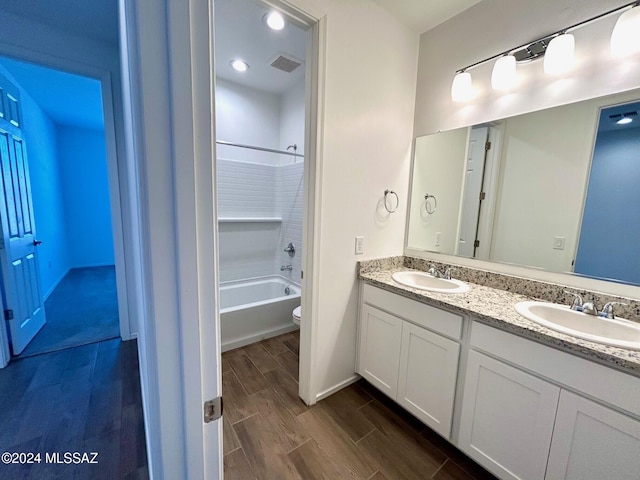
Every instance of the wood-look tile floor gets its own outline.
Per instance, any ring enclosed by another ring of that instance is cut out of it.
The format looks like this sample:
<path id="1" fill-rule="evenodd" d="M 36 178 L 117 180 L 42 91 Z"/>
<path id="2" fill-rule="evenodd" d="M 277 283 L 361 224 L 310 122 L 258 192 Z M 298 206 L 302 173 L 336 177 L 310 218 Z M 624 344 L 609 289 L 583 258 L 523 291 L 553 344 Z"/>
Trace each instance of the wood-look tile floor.
<path id="1" fill-rule="evenodd" d="M 97 480 L 102 479 L 148 479 L 145 436 L 137 350 L 137 342 L 133 340 L 125 342 L 114 339 L 13 361 L 5 368 L 0 370 L 0 452 L 16 452 L 40 454 L 40 461 L 35 463 L 0 465 L 0 480 L 32 479 L 36 480 L 55 479 Z M 97 453 L 96 464 L 64 462 L 65 452 Z M 60 463 L 47 461 L 47 455 L 60 454 Z"/>
<path id="2" fill-rule="evenodd" d="M 224 460 L 225 480 L 274 479 L 330 480 L 341 479 L 383 480 L 420 479 L 448 480 L 493 479 L 492 476 L 439 436 L 362 380 L 340 391 L 312 407 L 307 407 L 298 396 L 298 369 L 299 335 L 293 332 L 222 354 L 224 409 Z"/>

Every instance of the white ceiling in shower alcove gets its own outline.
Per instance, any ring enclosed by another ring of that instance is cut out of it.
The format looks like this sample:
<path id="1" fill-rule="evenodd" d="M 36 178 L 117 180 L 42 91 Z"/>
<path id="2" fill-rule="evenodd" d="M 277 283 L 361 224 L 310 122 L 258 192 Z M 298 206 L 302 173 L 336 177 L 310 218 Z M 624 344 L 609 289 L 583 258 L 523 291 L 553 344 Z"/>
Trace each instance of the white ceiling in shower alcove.
<path id="1" fill-rule="evenodd" d="M 271 10 L 256 0 L 215 0 L 215 40 L 216 76 L 220 78 L 252 88 L 278 94 L 282 94 L 290 90 L 292 86 L 303 80 L 305 71 L 305 63 L 291 73 L 286 73 L 271 66 L 272 61 L 281 54 L 289 55 L 305 61 L 307 33 L 297 26 L 288 23 L 282 31 L 274 31 L 268 28 L 263 21 L 263 16 Z M 243 73 L 236 72 L 229 64 L 232 59 L 241 59 L 249 64 L 249 70 Z"/>

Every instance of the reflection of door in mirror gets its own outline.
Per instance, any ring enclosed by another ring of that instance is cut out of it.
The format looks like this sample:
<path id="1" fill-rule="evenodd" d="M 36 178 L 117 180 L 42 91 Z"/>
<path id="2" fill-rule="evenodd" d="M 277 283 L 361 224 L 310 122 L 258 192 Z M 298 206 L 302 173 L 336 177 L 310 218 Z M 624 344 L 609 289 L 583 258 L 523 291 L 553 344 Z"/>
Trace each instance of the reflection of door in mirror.
<path id="1" fill-rule="evenodd" d="M 600 116 L 591 169 L 574 272 L 591 277 L 612 278 L 635 284 L 640 284 L 640 193 L 640 130 L 638 114 L 640 110 L 640 101 L 602 109 Z M 616 247 L 612 248 L 612 239 Z"/>
<path id="2" fill-rule="evenodd" d="M 497 165 L 499 156 L 496 152 L 500 149 L 498 139 L 498 128 L 491 126 L 475 126 L 471 130 L 465 167 L 465 173 L 458 238 L 457 255 L 473 258 L 487 259 L 491 240 L 493 213 L 495 202 L 495 188 L 498 170 Z"/>

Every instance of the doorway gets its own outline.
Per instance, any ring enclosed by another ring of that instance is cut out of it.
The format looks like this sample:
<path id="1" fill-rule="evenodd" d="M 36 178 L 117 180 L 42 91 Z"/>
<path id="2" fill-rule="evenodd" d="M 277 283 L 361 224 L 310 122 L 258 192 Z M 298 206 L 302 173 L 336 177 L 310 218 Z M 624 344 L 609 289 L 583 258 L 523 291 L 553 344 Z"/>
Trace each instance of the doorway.
<path id="1" fill-rule="evenodd" d="M 19 100 L 21 122 L 19 136 L 23 138 L 25 166 L 20 202 L 34 234 L 33 243 L 32 264 L 17 277 L 5 268 L 2 275 L 5 316 L 10 317 L 15 304 L 22 308 L 17 285 L 24 281 L 29 285 L 29 295 L 41 316 L 35 325 L 22 331 L 10 322 L 7 338 L 12 356 L 20 358 L 121 337 L 121 322 L 128 322 L 127 318 L 120 318 L 117 289 L 116 260 L 110 197 L 117 188 L 109 177 L 108 140 L 106 136 L 101 81 L 5 57 L 0 57 L 0 72 Z M 17 318 L 22 324 L 29 323 Z"/>

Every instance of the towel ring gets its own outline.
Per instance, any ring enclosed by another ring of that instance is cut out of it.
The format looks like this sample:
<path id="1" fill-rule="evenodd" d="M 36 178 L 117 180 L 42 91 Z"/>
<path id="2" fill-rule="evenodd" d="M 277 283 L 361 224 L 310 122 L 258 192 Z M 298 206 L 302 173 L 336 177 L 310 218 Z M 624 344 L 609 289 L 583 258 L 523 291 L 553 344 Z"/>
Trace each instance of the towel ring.
<path id="1" fill-rule="evenodd" d="M 424 198 L 425 198 L 425 209 L 428 214 L 432 214 L 436 212 L 437 206 L 437 200 L 435 196 L 427 193 Z M 428 200 L 433 199 L 433 205 L 431 205 L 430 201 Z"/>
<path id="2" fill-rule="evenodd" d="M 383 203 L 386 210 L 390 213 L 394 213 L 397 209 L 399 205 L 399 199 L 397 193 L 391 190 L 387 189 L 384 193 L 384 198 Z M 392 195 L 395 196 L 395 204 L 396 202 L 395 208 L 392 209 L 388 207 L 387 198 L 388 195 Z"/>

